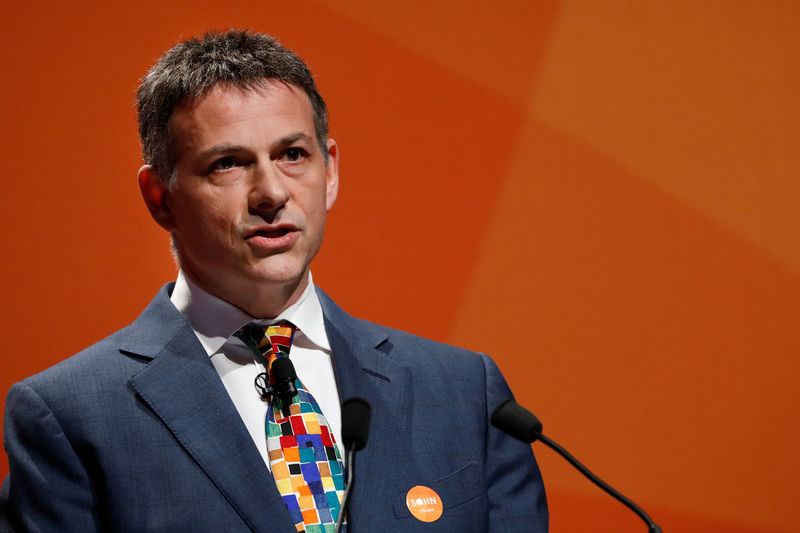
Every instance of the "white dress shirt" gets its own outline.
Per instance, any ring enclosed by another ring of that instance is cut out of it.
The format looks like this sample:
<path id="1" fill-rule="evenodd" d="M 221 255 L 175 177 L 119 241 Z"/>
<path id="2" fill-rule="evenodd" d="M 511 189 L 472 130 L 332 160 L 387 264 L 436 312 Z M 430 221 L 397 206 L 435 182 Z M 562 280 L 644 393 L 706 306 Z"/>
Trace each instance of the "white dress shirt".
<path id="1" fill-rule="evenodd" d="M 242 341 L 231 335 L 248 322 L 267 325 L 287 320 L 298 327 L 290 353 L 291 360 L 303 385 L 316 398 L 341 451 L 341 410 L 328 337 L 325 330 L 322 309 L 310 275 L 308 286 L 298 301 L 271 320 L 256 319 L 229 303 L 206 292 L 191 281 L 180 270 L 170 299 L 177 309 L 185 317 L 208 354 L 224 385 L 268 468 L 269 462 L 267 451 L 265 426 L 267 403 L 262 401 L 254 385 L 255 377 L 265 369 L 254 361 L 253 353 Z"/>

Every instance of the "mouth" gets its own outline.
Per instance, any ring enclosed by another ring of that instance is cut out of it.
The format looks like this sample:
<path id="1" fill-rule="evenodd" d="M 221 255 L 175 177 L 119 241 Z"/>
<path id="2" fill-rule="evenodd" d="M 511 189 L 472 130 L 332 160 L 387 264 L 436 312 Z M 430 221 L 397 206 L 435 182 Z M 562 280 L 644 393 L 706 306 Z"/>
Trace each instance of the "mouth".
<path id="1" fill-rule="evenodd" d="M 245 239 L 248 243 L 256 249 L 268 251 L 270 253 L 290 248 L 296 241 L 298 237 L 298 231 L 296 227 L 289 225 L 290 226 L 268 227 L 264 227 L 254 228 L 246 234 Z"/>
<path id="2" fill-rule="evenodd" d="M 270 239 L 283 237 L 293 230 L 289 228 L 279 228 L 275 229 L 260 229 L 253 232 L 247 238 L 258 237 L 270 238 Z"/>
<path id="3" fill-rule="evenodd" d="M 298 230 L 293 224 L 261 224 L 263 225 L 253 226 L 244 234 L 246 239 L 257 237 L 272 239 L 283 237 Z"/>

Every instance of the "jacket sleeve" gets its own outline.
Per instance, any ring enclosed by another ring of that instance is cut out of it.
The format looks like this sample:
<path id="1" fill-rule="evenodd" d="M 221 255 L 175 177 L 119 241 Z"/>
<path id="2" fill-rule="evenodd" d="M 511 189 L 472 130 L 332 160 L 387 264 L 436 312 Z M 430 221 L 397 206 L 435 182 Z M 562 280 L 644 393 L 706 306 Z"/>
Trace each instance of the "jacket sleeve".
<path id="1" fill-rule="evenodd" d="M 487 355 L 481 354 L 485 368 L 486 390 L 486 424 L 487 430 L 486 449 L 486 477 L 488 485 L 489 515 L 489 527 L 491 532 L 523 531 L 534 533 L 546 533 L 548 529 L 548 512 L 544 487 L 541 475 L 530 445 L 514 439 L 493 426 L 490 420 L 494 410 L 503 400 L 513 397 L 509 387 L 494 362 Z"/>
<path id="2" fill-rule="evenodd" d="M 7 397 L 4 427 L 4 441 L 9 460 L 9 476 L 5 479 L 0 496 L 0 507 L 6 515 L 5 519 L 15 532 L 49 532 L 54 531 L 73 532 L 89 532 L 98 530 L 95 512 L 95 494 L 87 471 L 52 410 L 35 390 L 23 381 L 12 386 Z"/>

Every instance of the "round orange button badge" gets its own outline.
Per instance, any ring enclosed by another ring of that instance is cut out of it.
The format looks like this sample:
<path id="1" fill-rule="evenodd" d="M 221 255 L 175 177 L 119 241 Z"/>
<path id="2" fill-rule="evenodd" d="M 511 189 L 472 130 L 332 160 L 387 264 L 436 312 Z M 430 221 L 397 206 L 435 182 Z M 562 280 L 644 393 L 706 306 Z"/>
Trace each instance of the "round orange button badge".
<path id="1" fill-rule="evenodd" d="M 433 522 L 437 520 L 441 517 L 443 509 L 443 504 L 441 499 L 437 493 L 429 487 L 419 485 L 411 488 L 408 492 L 406 498 L 406 503 L 409 510 L 414 517 L 423 522 Z"/>

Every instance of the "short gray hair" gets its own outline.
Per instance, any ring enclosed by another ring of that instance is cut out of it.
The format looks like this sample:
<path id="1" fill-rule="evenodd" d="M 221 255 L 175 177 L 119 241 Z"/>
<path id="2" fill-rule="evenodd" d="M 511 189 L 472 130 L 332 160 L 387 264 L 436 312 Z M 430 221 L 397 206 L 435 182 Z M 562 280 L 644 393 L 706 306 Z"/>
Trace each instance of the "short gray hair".
<path id="1" fill-rule="evenodd" d="M 175 108 L 183 102 L 200 100 L 218 83 L 228 84 L 244 90 L 250 90 L 264 85 L 267 80 L 281 81 L 302 89 L 310 99 L 317 142 L 326 162 L 328 126 L 326 106 L 307 65 L 293 52 L 280 45 L 274 37 L 242 30 L 229 30 L 223 33 L 211 32 L 204 35 L 202 39 L 195 38 L 181 42 L 163 54 L 143 78 L 137 93 L 137 110 L 143 158 L 171 186 L 174 182 L 175 164 L 170 123 Z"/>

